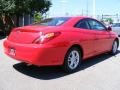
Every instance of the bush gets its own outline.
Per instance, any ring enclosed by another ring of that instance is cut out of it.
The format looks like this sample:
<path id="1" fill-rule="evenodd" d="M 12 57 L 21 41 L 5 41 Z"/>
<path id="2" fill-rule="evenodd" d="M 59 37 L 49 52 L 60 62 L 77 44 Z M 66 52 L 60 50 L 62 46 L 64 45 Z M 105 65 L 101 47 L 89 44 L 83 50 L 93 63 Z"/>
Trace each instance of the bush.
<path id="1" fill-rule="evenodd" d="M 43 17 L 42 16 L 40 12 L 35 12 L 34 15 L 34 22 L 37 23 L 41 21 Z"/>

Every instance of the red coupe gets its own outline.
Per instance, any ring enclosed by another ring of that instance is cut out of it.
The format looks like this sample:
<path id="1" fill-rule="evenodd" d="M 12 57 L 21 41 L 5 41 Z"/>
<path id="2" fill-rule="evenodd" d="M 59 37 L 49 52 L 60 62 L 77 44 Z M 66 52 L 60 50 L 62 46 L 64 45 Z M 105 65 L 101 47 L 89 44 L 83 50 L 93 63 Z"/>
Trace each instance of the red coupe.
<path id="1" fill-rule="evenodd" d="M 119 41 L 118 37 L 115 33 L 111 31 L 111 27 L 107 28 L 100 22 L 94 19 L 87 17 L 54 17 L 56 18 L 52 18 L 46 19 L 38 23 L 28 26 L 21 27 L 13 29 L 7 40 L 4 41 L 4 49 L 6 54 L 11 57 L 23 62 L 34 65 L 40 66 L 57 65 L 61 65 L 64 69 L 64 70 L 68 72 L 72 72 L 76 70 L 80 65 L 81 61 L 94 56 L 107 52 L 109 52 L 113 54 L 116 54 L 119 45 Z"/>

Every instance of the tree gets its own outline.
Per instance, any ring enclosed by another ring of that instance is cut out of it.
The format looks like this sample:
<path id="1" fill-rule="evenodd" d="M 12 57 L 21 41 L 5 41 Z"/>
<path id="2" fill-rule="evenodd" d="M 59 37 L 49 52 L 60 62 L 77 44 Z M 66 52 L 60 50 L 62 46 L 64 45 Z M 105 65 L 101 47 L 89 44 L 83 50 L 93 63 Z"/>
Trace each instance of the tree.
<path id="1" fill-rule="evenodd" d="M 34 22 L 36 23 L 40 22 L 43 18 L 40 12 L 35 12 L 34 15 Z"/>
<path id="2" fill-rule="evenodd" d="M 13 0 L 0 0 L 0 28 L 4 33 L 8 31 L 8 29 L 12 29 L 9 27 L 13 26 L 13 22 L 10 16 L 10 14 L 14 12 L 14 9 L 15 5 Z M 9 22 L 10 22 L 10 23 L 9 24 Z M 8 25 L 7 26 L 7 24 L 8 24 Z"/>
<path id="3" fill-rule="evenodd" d="M 17 17 L 17 21 L 19 21 L 19 16 L 23 14 L 33 14 L 35 12 L 40 12 L 42 14 L 46 13 L 49 9 L 51 5 L 51 2 L 48 0 L 15 0 L 15 13 Z M 18 22 L 17 25 L 18 27 Z"/>
<path id="4" fill-rule="evenodd" d="M 51 2 L 48 0 L 0 0 L 0 26 L 1 24 L 0 28 L 3 30 L 8 32 L 9 30 L 10 32 L 10 29 L 16 26 L 19 26 L 19 17 L 24 14 L 31 14 L 31 15 L 35 12 L 40 12 L 41 14 L 42 15 L 48 11 L 51 5 Z M 15 20 L 14 22 L 13 17 L 17 17 L 16 18 L 17 23 L 15 23 Z"/>
<path id="5" fill-rule="evenodd" d="M 106 21 L 110 23 L 108 24 L 112 24 L 113 23 L 113 19 L 111 18 L 107 18 Z"/>

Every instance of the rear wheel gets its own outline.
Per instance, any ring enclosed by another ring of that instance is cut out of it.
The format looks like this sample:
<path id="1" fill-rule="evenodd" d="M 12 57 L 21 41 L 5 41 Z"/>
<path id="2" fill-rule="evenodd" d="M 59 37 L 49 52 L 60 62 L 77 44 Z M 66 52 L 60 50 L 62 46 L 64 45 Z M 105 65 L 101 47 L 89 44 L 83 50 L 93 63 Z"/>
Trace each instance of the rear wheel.
<path id="1" fill-rule="evenodd" d="M 113 43 L 112 47 L 111 54 L 114 55 L 117 53 L 118 47 L 118 42 L 115 40 Z"/>
<path id="2" fill-rule="evenodd" d="M 75 47 L 74 47 L 70 49 L 67 53 L 65 57 L 63 67 L 66 72 L 71 73 L 76 71 L 80 65 L 82 57 L 81 59 L 81 53 L 79 49 Z"/>

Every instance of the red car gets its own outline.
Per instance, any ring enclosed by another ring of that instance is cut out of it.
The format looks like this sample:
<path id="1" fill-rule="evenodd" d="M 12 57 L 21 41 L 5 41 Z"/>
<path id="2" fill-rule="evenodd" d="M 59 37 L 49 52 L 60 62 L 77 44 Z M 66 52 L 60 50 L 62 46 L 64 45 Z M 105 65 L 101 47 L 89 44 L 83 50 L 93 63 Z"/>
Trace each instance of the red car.
<path id="1" fill-rule="evenodd" d="M 21 27 L 13 29 L 7 40 L 4 41 L 4 49 L 6 54 L 11 57 L 23 62 L 34 65 L 40 66 L 57 65 L 61 65 L 64 69 L 65 71 L 69 72 L 73 72 L 77 70 L 77 69 L 80 65 L 81 61 L 94 56 L 107 52 L 111 52 L 112 54 L 116 54 L 119 45 L 119 41 L 118 37 L 115 33 L 111 31 L 111 27 L 107 28 L 100 22 L 94 19 L 87 17 L 54 17 L 56 18 L 52 18 L 46 19 L 44 20 L 39 23 L 28 26 Z"/>

